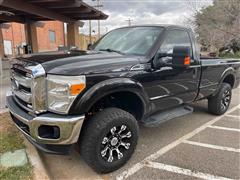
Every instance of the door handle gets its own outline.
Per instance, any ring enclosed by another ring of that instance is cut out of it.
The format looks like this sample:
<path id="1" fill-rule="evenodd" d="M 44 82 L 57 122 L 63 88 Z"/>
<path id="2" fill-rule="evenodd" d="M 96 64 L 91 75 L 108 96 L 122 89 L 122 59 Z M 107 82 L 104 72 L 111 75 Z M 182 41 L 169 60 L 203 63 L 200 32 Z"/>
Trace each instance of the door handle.
<path id="1" fill-rule="evenodd" d="M 196 79 L 197 78 L 198 70 L 199 69 L 195 68 L 193 70 L 193 78 Z"/>

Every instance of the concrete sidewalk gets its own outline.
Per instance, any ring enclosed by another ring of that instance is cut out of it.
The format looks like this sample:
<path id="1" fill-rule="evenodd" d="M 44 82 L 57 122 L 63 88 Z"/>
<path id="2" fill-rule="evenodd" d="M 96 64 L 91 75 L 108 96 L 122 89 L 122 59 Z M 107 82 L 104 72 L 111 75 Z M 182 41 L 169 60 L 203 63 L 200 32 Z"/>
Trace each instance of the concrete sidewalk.
<path id="1" fill-rule="evenodd" d="M 1 64 L 0 62 L 0 110 L 5 109 L 6 103 L 6 94 L 10 89 L 10 83 L 9 66 L 9 62 L 4 60 L 5 61 L 1 61 L 0 59 Z"/>

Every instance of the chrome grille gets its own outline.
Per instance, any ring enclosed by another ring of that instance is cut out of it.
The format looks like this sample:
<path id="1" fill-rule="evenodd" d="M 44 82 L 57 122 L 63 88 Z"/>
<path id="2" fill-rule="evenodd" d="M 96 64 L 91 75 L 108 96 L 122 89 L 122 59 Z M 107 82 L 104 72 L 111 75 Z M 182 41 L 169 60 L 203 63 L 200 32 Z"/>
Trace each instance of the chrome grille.
<path id="1" fill-rule="evenodd" d="M 38 114 L 46 111 L 46 91 L 45 76 L 45 72 L 42 66 L 41 65 L 33 66 L 25 66 L 17 64 L 12 64 L 11 71 L 11 78 L 12 90 L 14 97 L 16 103 L 22 108 L 29 112 L 35 113 Z"/>

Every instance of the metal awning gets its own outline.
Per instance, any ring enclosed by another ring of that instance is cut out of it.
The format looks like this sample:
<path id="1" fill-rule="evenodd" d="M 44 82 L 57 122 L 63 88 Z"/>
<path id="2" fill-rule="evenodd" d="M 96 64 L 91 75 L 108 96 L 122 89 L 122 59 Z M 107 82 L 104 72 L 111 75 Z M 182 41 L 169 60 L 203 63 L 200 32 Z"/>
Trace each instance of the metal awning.
<path id="1" fill-rule="evenodd" d="M 13 22 L 25 23 L 31 21 L 42 21 L 57 20 L 68 23 L 73 22 L 80 20 L 103 20 L 108 18 L 108 16 L 102 12 L 92 7 L 80 0 L 0 0 L 0 23 Z"/>

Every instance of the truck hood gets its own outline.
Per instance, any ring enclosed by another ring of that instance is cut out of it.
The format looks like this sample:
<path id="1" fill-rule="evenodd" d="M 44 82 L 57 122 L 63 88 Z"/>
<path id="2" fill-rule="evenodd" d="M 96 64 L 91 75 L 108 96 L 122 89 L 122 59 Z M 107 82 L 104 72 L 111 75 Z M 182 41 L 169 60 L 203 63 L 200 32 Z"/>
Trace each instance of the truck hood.
<path id="1" fill-rule="evenodd" d="M 45 70 L 47 74 L 66 75 L 74 75 L 104 73 L 110 72 L 127 71 L 134 65 L 139 63 L 141 57 L 137 56 L 122 55 L 117 53 L 111 52 L 106 52 L 86 51 L 82 51 L 79 53 L 72 53 L 68 52 L 66 53 L 60 52 L 44 54 L 35 54 L 16 58 L 22 61 L 29 65 L 34 65 L 41 64 Z"/>

